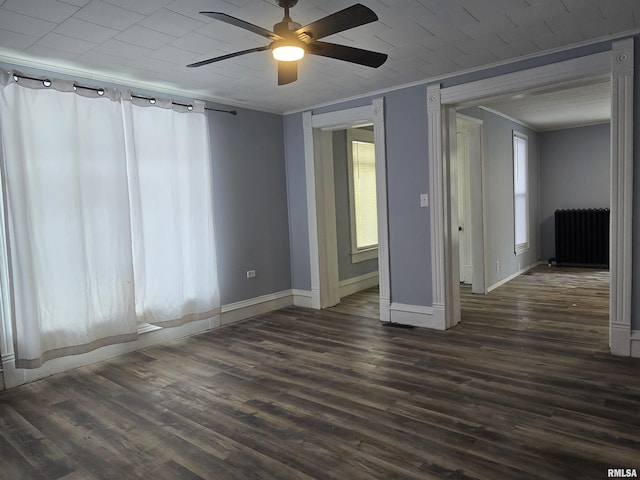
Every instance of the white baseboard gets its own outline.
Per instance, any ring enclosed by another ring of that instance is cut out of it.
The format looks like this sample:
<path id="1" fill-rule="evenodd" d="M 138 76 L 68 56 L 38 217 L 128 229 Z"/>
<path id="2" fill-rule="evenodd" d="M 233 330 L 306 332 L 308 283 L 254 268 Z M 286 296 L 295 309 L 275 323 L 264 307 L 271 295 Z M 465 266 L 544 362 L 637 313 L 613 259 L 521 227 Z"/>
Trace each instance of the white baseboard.
<path id="1" fill-rule="evenodd" d="M 113 358 L 137 350 L 198 334 L 217 328 L 221 326 L 292 305 L 294 298 L 311 300 L 311 292 L 287 290 L 222 306 L 220 315 L 208 319 L 190 322 L 178 327 L 166 328 L 161 328 L 151 325 L 141 325 L 138 330 L 139 336 L 137 340 L 132 342 L 106 346 L 87 353 L 54 359 L 46 362 L 43 366 L 37 369 L 16 369 L 14 363 L 15 357 L 13 353 L 2 356 L 0 371 L 0 390 L 17 386 L 59 373 Z"/>
<path id="2" fill-rule="evenodd" d="M 390 315 L 390 322 L 404 325 L 408 325 L 427 328 L 443 330 L 444 326 L 439 324 L 434 316 L 434 310 L 432 307 L 404 304 L 392 302 L 389 309 Z"/>
<path id="3" fill-rule="evenodd" d="M 499 281 L 487 288 L 487 293 L 492 291 L 503 285 L 517 277 L 531 270 L 537 266 L 539 262 L 536 262 L 533 264 L 525 267 L 511 275 Z"/>
<path id="4" fill-rule="evenodd" d="M 342 298 L 378 285 L 379 283 L 379 272 L 377 271 L 362 275 L 345 280 L 339 282 L 340 299 Z"/>
<path id="5" fill-rule="evenodd" d="M 630 351 L 631 357 L 633 357 L 640 358 L 640 330 L 633 330 L 632 329 L 630 338 L 631 348 L 631 353 Z"/>
<path id="6" fill-rule="evenodd" d="M 286 307 L 293 305 L 292 290 L 282 291 L 222 306 L 221 324 L 225 325 Z"/>
<path id="7" fill-rule="evenodd" d="M 390 308 L 391 304 L 390 299 L 380 297 L 380 321 L 383 322 L 389 322 L 391 317 L 390 316 Z"/>
<path id="8" fill-rule="evenodd" d="M 609 332 L 609 343 L 611 354 L 618 356 L 631 356 L 631 349 L 632 343 L 630 326 L 613 323 L 611 322 Z"/>
<path id="9" fill-rule="evenodd" d="M 2 356 L 2 361 L 4 373 L 4 381 L 6 388 L 11 388 L 59 373 L 106 360 L 128 353 L 155 345 L 205 332 L 220 325 L 220 318 L 217 316 L 212 318 L 190 322 L 178 327 L 154 329 L 140 335 L 136 341 L 106 346 L 87 353 L 58 358 L 47 361 L 42 367 L 35 369 L 16 369 L 14 362 L 15 356 L 13 352 Z"/>
<path id="10" fill-rule="evenodd" d="M 293 301 L 293 305 L 300 307 L 307 308 L 312 308 L 313 302 L 313 295 L 311 291 L 295 289 L 293 289 L 292 292 Z"/>

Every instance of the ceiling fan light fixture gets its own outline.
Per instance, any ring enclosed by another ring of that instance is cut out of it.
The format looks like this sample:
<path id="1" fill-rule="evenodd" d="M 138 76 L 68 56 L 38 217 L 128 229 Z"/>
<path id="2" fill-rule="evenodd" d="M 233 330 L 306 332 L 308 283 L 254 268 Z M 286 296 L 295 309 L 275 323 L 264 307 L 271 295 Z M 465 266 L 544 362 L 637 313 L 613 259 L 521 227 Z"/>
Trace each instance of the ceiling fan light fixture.
<path id="1" fill-rule="evenodd" d="M 278 67 L 278 85 L 284 85 L 297 81 L 298 61 L 307 55 L 326 57 L 374 68 L 381 66 L 389 58 L 386 54 L 349 46 L 321 41 L 319 40 L 378 20 L 377 15 L 370 8 L 358 3 L 303 26 L 291 18 L 290 9 L 297 4 L 298 0 L 277 0 L 278 5 L 284 9 L 283 20 L 273 25 L 272 31 L 220 12 L 201 11 L 200 13 L 209 17 L 243 29 L 271 40 L 269 44 L 203 60 L 187 65 L 187 67 L 198 67 L 247 54 L 271 50 Z"/>
<path id="2" fill-rule="evenodd" d="M 272 49 L 272 53 L 275 60 L 282 61 L 295 61 L 299 60 L 303 58 L 305 54 L 305 50 L 301 46 L 288 44 L 283 44 L 281 45 L 275 45 Z"/>

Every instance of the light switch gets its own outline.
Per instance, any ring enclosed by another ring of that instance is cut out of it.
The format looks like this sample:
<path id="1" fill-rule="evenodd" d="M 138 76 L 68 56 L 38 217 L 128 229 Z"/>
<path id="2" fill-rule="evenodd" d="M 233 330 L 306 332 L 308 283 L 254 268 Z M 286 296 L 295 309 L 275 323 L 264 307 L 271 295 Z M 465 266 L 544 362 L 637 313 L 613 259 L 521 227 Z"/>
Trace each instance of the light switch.
<path id="1" fill-rule="evenodd" d="M 425 194 L 420 194 L 420 206 L 423 207 L 427 207 L 429 206 L 428 195 L 427 193 L 423 193 Z"/>

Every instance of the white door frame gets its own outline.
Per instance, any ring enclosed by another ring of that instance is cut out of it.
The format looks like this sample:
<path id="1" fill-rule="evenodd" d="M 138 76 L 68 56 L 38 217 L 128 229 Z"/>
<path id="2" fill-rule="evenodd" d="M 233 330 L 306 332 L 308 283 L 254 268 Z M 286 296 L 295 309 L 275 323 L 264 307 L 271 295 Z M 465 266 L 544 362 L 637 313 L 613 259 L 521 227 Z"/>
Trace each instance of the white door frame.
<path id="1" fill-rule="evenodd" d="M 452 269 L 455 233 L 450 224 L 451 217 L 449 171 L 451 165 L 449 147 L 452 142 L 451 119 L 457 106 L 474 104 L 480 100 L 553 85 L 569 84 L 584 79 L 608 76 L 612 80 L 611 167 L 610 328 L 609 345 L 613 354 L 631 356 L 632 197 L 633 189 L 633 102 L 634 39 L 631 38 L 613 42 L 611 51 L 587 56 L 442 89 L 436 84 L 427 86 L 429 134 L 429 159 L 432 206 L 431 220 L 434 309 L 440 309 L 445 329 L 459 322 L 460 308 L 455 299 L 457 284 L 452 282 L 460 274 Z"/>
<path id="2" fill-rule="evenodd" d="M 470 208 L 467 219 L 470 223 L 467 230 L 470 235 L 473 278 L 472 287 L 472 293 L 481 294 L 487 294 L 486 283 L 485 247 L 486 243 L 485 219 L 484 176 L 483 129 L 483 120 L 458 113 L 456 115 L 457 129 L 461 124 L 467 129 L 468 137 L 469 168 L 467 181 L 470 197 Z"/>
<path id="3" fill-rule="evenodd" d="M 328 132 L 344 129 L 366 124 L 373 124 L 376 162 L 376 175 L 378 230 L 378 251 L 380 302 L 380 321 L 389 321 L 390 287 L 388 216 L 385 134 L 384 121 L 384 98 L 376 98 L 369 105 L 316 115 L 309 111 L 303 113 L 303 127 L 307 200 L 311 286 L 311 307 L 317 309 L 325 308 L 339 302 L 340 298 L 339 291 L 337 250 L 335 228 L 335 205 L 332 157 Z"/>

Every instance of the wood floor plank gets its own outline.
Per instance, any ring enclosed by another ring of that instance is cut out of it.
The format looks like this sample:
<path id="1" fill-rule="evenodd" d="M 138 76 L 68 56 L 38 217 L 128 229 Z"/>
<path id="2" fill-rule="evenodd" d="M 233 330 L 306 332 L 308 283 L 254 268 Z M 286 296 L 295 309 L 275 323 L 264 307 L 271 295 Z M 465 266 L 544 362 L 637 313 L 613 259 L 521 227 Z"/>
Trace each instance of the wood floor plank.
<path id="1" fill-rule="evenodd" d="M 200 335 L 147 349 L 0 393 L 0 478 L 23 480 L 131 479 L 186 480 L 437 479 L 444 478 L 460 480 L 606 478 L 608 468 L 640 468 L 640 360 L 610 356 L 608 352 L 608 271 L 542 267 L 505 284 L 486 296 L 472 294 L 469 287 L 461 286 L 462 322 L 446 332 L 382 327 L 378 319 L 379 291 L 375 288 L 352 296 L 333 309 L 319 311 L 290 307 Z"/>

